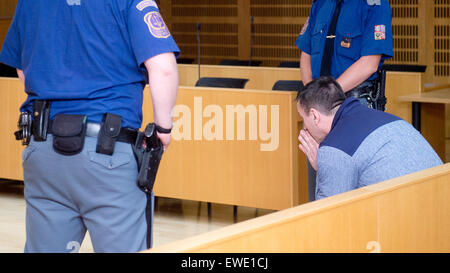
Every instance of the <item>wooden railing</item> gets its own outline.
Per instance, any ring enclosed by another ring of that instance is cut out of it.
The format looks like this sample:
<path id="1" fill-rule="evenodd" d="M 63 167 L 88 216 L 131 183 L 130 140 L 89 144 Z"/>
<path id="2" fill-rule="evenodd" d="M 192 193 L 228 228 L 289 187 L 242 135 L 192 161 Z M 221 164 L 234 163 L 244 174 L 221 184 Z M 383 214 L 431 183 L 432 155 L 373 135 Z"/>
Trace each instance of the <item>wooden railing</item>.
<path id="1" fill-rule="evenodd" d="M 447 199 L 450 195 L 450 163 L 355 190 L 253 219 L 165 245 L 154 248 L 146 252 L 315 252 L 450 252 L 450 203 Z"/>

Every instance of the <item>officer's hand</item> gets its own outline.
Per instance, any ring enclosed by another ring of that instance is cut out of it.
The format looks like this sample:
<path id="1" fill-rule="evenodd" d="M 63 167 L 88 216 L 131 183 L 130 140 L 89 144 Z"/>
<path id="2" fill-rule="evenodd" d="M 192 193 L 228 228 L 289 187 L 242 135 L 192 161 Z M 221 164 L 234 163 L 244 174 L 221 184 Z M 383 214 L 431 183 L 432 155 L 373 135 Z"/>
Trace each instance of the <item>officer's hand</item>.
<path id="1" fill-rule="evenodd" d="M 305 154 L 307 157 L 312 167 L 317 171 L 317 153 L 319 146 L 319 145 L 315 139 L 313 138 L 309 132 L 305 130 L 301 130 L 298 138 L 300 142 L 299 147 Z"/>
<path id="2" fill-rule="evenodd" d="M 164 151 L 166 151 L 171 141 L 171 137 L 170 133 L 166 134 L 158 132 L 157 131 L 157 135 L 163 145 Z"/>

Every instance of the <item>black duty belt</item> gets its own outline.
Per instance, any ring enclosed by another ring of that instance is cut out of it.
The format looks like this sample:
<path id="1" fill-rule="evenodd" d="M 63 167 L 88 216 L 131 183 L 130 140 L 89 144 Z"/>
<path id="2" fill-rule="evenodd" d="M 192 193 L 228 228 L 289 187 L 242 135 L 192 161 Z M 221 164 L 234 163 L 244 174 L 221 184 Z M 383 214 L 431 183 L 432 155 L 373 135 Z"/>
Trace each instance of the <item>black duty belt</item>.
<path id="1" fill-rule="evenodd" d="M 132 144 L 134 144 L 136 140 L 138 131 L 126 128 L 122 128 L 117 139 L 117 141 Z M 99 135 L 101 127 L 100 123 L 87 122 L 86 127 L 86 136 L 95 138 Z M 51 129 L 53 121 L 51 120 L 50 119 L 48 129 L 48 133 L 53 134 Z"/>

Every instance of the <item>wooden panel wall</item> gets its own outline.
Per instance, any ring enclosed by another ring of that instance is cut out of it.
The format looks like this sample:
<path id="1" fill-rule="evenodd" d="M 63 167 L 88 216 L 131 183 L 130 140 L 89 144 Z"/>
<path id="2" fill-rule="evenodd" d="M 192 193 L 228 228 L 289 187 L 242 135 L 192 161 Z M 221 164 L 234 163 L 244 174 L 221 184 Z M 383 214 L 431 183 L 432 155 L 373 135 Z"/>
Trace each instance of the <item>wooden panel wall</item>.
<path id="1" fill-rule="evenodd" d="M 1 1 L 0 2 L 0 51 L 2 48 L 3 42 L 14 14 L 16 5 L 17 5 L 17 0 L 3 0 Z"/>
<path id="2" fill-rule="evenodd" d="M 299 252 L 434 252 L 450 252 L 450 203 L 447 198 L 450 193 L 450 163 L 444 165 L 362 188 L 289 209 L 284 210 L 207 233 L 181 240 L 152 249 L 146 252 L 226 252 L 249 253 L 280 252 L 284 253 Z"/>
<path id="3" fill-rule="evenodd" d="M 156 0 L 158 4 L 166 22 L 182 51 L 181 58 L 190 58 L 197 62 L 197 22 L 201 23 L 201 59 L 203 64 L 217 64 L 223 59 L 233 59 L 248 60 L 251 54 L 253 60 L 262 61 L 262 66 L 278 66 L 281 61 L 298 61 L 300 53 L 295 45 L 295 41 L 309 13 L 312 0 L 163 0 Z M 434 84 L 441 84 L 450 83 L 450 0 L 389 0 L 393 12 L 394 58 L 386 63 L 401 64 L 426 65 L 425 83 Z M 1 0 L 0 5 L 0 39 L 1 45 L 8 27 L 10 18 L 13 16 L 17 0 Z M 251 15 L 254 19 L 254 38 L 251 37 Z"/>
<path id="4" fill-rule="evenodd" d="M 18 0 L 2 0 L 0 3 L 0 18 L 5 17 L 13 17 L 17 3 Z"/>
<path id="5" fill-rule="evenodd" d="M 11 22 L 11 19 L 0 19 L 0 50 L 1 50 L 3 46 L 3 42 L 5 38 Z"/>
<path id="6" fill-rule="evenodd" d="M 160 2 L 161 11 L 182 51 L 181 57 L 197 60 L 196 22 L 201 22 L 201 59 L 203 64 L 218 64 L 221 59 L 234 59 L 249 60 L 251 46 L 252 60 L 261 60 L 263 66 L 278 66 L 281 61 L 299 61 L 299 51 L 295 45 L 295 41 L 304 23 L 308 17 L 312 0 L 222 0 L 218 1 L 170 0 Z M 397 64 L 426 65 L 425 83 L 435 84 L 450 83 L 450 0 L 390 0 L 393 14 L 394 57 L 386 63 Z M 250 16 L 254 17 L 254 39 L 251 38 L 251 31 Z"/>
<path id="7" fill-rule="evenodd" d="M 434 3 L 435 4 L 433 12 L 433 24 L 429 24 L 434 28 L 429 32 L 435 36 L 433 40 L 434 44 L 433 51 L 434 54 L 433 59 L 429 60 L 429 62 L 434 61 L 433 71 L 435 80 L 435 82 L 440 83 L 450 83 L 450 0 L 435 0 Z"/>

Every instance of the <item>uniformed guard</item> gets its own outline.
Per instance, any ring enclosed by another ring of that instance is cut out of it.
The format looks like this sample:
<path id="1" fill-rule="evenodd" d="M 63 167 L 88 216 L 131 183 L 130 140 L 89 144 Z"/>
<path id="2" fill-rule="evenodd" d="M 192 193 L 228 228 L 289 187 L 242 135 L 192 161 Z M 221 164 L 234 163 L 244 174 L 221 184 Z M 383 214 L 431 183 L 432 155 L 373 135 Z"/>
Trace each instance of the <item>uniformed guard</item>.
<path id="1" fill-rule="evenodd" d="M 78 250 L 88 229 L 95 252 L 135 252 L 151 247 L 150 224 L 154 211 L 146 211 L 147 203 L 153 201 L 153 194 L 138 187 L 138 166 L 133 153 L 142 119 L 143 87 L 149 82 L 154 108 L 155 129 L 162 147 L 166 149 L 170 142 L 170 132 L 172 125 L 171 112 L 175 104 L 178 86 L 178 76 L 176 60 L 179 50 L 164 21 L 155 2 L 151 0 L 96 1 L 80 0 L 19 0 L 14 17 L 0 54 L 0 61 L 17 69 L 28 97 L 21 107 L 22 112 L 16 137 L 28 145 L 23 152 L 23 161 L 26 207 L 26 239 L 25 252 L 72 252 Z"/>
<path id="2" fill-rule="evenodd" d="M 384 79 L 379 71 L 384 61 L 393 56 L 393 42 L 391 22 L 392 18 L 392 12 L 388 0 L 315 0 L 312 5 L 309 17 L 303 27 L 296 43 L 301 52 L 300 64 L 302 80 L 305 85 L 313 79 L 323 76 L 333 76 L 341 86 L 348 97 L 353 96 L 358 98 L 360 102 L 372 108 L 383 110 L 385 102 L 384 93 Z M 310 151 L 308 160 L 313 166 L 308 165 L 309 199 L 314 201 L 315 191 L 315 161 L 316 151 Z"/>

